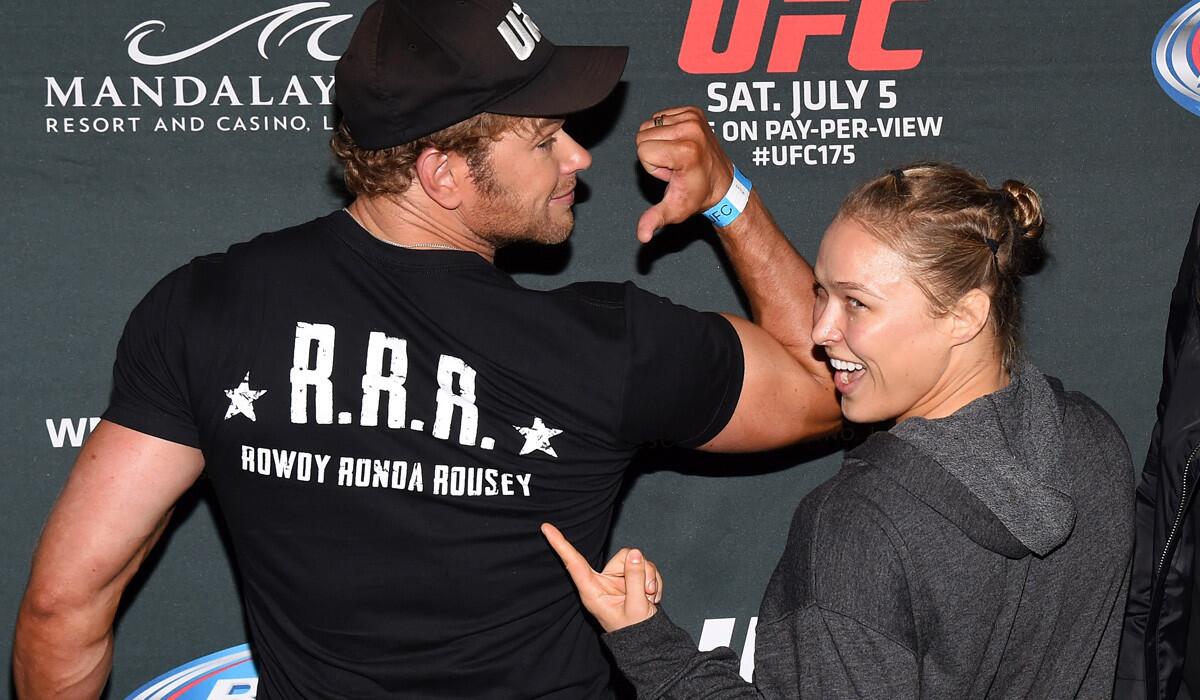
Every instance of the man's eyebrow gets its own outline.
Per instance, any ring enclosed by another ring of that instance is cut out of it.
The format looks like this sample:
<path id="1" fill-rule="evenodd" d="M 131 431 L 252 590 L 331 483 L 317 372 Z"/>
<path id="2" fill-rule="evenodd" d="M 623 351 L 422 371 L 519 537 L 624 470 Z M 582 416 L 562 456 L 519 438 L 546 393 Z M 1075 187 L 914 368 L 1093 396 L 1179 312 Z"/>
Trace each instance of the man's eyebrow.
<path id="1" fill-rule="evenodd" d="M 540 118 L 535 122 L 532 134 L 533 139 L 539 139 L 543 138 L 550 133 L 562 127 L 565 122 L 563 118 Z"/>

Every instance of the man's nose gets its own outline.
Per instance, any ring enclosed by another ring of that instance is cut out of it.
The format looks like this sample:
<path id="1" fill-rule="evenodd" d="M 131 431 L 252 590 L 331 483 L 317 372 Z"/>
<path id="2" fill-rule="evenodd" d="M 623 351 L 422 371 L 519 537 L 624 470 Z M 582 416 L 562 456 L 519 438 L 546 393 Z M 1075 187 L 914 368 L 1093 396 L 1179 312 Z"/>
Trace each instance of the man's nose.
<path id="1" fill-rule="evenodd" d="M 587 169 L 592 164 L 592 158 L 589 151 L 583 147 L 564 130 L 559 133 L 562 156 L 561 169 L 565 175 Z"/>

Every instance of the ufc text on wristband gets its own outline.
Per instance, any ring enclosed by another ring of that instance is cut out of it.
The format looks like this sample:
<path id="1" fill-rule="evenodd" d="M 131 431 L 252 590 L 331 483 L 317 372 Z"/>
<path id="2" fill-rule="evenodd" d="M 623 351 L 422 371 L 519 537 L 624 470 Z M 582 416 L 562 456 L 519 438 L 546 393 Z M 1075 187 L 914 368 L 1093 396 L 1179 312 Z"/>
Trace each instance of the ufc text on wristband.
<path id="1" fill-rule="evenodd" d="M 718 203 L 704 212 L 704 216 L 714 225 L 718 227 L 725 227 L 731 224 L 745 209 L 752 189 L 752 183 L 735 166 L 731 184 L 723 199 Z"/>

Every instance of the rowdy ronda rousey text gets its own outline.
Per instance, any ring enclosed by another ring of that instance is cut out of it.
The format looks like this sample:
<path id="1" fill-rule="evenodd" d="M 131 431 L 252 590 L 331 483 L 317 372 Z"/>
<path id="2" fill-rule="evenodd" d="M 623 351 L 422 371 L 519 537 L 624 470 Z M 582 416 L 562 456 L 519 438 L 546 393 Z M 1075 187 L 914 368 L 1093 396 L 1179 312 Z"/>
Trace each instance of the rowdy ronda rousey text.
<path id="1" fill-rule="evenodd" d="M 379 459 L 345 456 L 335 459 L 333 455 L 241 445 L 241 470 L 264 476 L 318 484 L 330 483 L 339 487 L 375 488 L 420 492 L 426 491 L 425 467 L 418 461 Z M 436 496 L 475 497 L 530 495 L 531 474 L 511 474 L 495 468 L 437 464 L 431 468 L 432 478 L 429 492 Z M 336 476 L 328 470 L 331 464 L 336 464 Z"/>

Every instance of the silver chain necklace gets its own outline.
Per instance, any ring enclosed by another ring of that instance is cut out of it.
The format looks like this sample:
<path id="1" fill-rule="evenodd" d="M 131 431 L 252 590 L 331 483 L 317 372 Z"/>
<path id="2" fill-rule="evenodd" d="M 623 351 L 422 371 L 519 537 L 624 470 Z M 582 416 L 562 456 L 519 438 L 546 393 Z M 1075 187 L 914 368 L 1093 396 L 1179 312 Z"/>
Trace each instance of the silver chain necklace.
<path id="1" fill-rule="evenodd" d="M 427 242 L 422 242 L 407 244 L 400 243 L 384 238 L 377 236 L 364 226 L 345 206 L 342 210 L 363 230 L 377 240 L 392 246 L 404 249 L 440 249 L 462 251 L 463 249 L 446 244 Z"/>

